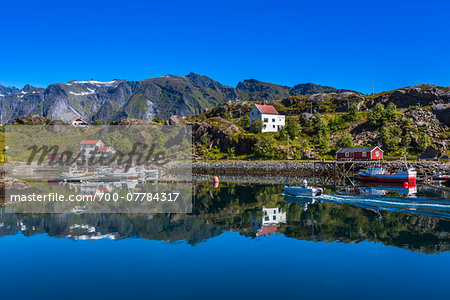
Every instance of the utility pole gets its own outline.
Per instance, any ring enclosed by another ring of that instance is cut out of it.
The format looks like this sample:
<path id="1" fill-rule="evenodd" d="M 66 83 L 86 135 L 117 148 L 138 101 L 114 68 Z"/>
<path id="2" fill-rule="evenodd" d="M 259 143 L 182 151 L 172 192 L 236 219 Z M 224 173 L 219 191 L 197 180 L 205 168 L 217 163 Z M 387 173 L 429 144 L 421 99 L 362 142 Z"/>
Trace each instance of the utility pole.
<path id="1" fill-rule="evenodd" d="M 289 157 L 289 134 L 287 134 L 287 160 Z"/>

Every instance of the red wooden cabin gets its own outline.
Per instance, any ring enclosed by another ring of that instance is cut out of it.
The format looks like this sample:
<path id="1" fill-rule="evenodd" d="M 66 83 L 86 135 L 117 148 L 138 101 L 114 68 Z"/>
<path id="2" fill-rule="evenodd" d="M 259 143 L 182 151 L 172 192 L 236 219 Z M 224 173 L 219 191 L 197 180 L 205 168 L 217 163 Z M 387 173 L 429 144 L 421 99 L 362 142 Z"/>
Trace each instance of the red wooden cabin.
<path id="1" fill-rule="evenodd" d="M 378 160 L 383 159 L 383 151 L 380 147 L 376 146 L 374 147 L 362 147 L 346 148 L 342 148 L 337 151 L 336 155 L 336 159 L 339 160 Z"/>

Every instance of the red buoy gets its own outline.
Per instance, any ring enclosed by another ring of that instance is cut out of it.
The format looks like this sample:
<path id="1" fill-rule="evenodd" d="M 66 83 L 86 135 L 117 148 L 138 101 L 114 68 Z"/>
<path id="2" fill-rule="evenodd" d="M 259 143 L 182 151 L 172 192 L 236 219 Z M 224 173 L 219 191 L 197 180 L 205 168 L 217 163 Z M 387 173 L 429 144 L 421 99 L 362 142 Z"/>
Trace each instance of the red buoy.
<path id="1" fill-rule="evenodd" d="M 219 179 L 216 175 L 215 177 L 214 175 L 213 180 L 215 183 L 219 183 Z"/>

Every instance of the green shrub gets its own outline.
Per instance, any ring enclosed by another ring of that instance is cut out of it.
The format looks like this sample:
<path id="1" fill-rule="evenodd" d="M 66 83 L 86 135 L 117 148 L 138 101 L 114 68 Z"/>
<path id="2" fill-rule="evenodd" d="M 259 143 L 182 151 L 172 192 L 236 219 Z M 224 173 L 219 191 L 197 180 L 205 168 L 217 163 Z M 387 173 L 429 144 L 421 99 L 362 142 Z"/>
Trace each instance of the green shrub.
<path id="1" fill-rule="evenodd" d="M 345 120 L 348 121 L 356 121 L 358 117 L 359 110 L 357 105 L 353 103 L 348 108 L 347 112 L 345 116 Z"/>
<path id="2" fill-rule="evenodd" d="M 328 125 L 330 130 L 333 132 L 337 132 L 342 130 L 345 127 L 346 123 L 343 117 L 339 116 L 340 115 L 336 115 L 332 118 L 331 118 Z"/>
<path id="3" fill-rule="evenodd" d="M 373 126 L 378 127 L 382 126 L 386 120 L 385 117 L 385 109 L 383 104 L 379 103 L 377 103 L 373 109 L 369 111 L 368 115 L 368 119 L 369 123 Z"/>
<path id="4" fill-rule="evenodd" d="M 338 146 L 340 148 L 346 148 L 351 147 L 354 145 L 352 137 L 350 133 L 345 133 L 341 135 L 340 135 L 338 139 L 337 138 L 336 146 Z"/>
<path id="5" fill-rule="evenodd" d="M 253 152 L 257 157 L 266 158 L 273 158 L 276 149 L 275 146 L 275 142 L 273 139 L 267 138 L 260 138 L 255 144 L 253 148 Z"/>
<path id="6" fill-rule="evenodd" d="M 324 134 L 328 132 L 329 131 L 327 122 L 322 118 L 320 114 L 316 114 L 315 117 L 314 124 L 314 128 L 317 134 Z"/>
<path id="7" fill-rule="evenodd" d="M 383 126 L 380 131 L 382 141 L 386 147 L 389 151 L 394 151 L 398 149 L 398 142 L 393 133 L 389 127 Z"/>
<path id="8" fill-rule="evenodd" d="M 395 104 L 391 102 L 387 105 L 387 108 L 385 109 L 384 105 L 380 103 L 377 103 L 373 109 L 369 111 L 368 118 L 369 123 L 374 126 L 376 127 L 380 127 L 384 125 L 387 121 L 392 121 L 396 120 L 398 116 L 397 112 L 397 108 Z"/>
<path id="9" fill-rule="evenodd" d="M 240 121 L 240 125 L 243 129 L 248 131 L 250 128 L 250 119 L 248 114 L 246 114 L 242 117 L 241 117 Z"/>
<path id="10" fill-rule="evenodd" d="M 286 125 L 279 133 L 279 138 L 284 141 L 287 137 L 288 134 L 290 139 L 292 140 L 300 136 L 302 128 L 298 120 L 292 119 L 288 119 Z"/>
<path id="11" fill-rule="evenodd" d="M 233 117 L 231 113 L 232 112 L 225 112 L 223 115 L 223 119 L 230 121 Z"/>
<path id="12" fill-rule="evenodd" d="M 103 125 L 102 121 L 100 120 L 94 120 L 92 123 L 92 125 Z"/>
<path id="13" fill-rule="evenodd" d="M 385 112 L 386 119 L 389 121 L 393 121 L 397 119 L 397 109 L 396 105 L 392 102 L 390 102 L 387 106 Z"/>
<path id="14" fill-rule="evenodd" d="M 250 126 L 250 131 L 253 133 L 260 133 L 264 127 L 265 126 L 263 122 L 262 121 L 258 119 L 254 119 L 252 122 L 252 124 Z"/>

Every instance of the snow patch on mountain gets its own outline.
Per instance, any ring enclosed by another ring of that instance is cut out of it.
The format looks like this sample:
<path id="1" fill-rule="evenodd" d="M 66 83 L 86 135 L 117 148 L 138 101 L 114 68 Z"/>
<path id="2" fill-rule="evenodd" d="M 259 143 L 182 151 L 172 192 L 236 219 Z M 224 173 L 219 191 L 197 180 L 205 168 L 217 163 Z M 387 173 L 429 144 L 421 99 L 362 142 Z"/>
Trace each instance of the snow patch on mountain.
<path id="1" fill-rule="evenodd" d="M 69 91 L 69 93 L 74 95 L 77 96 L 84 96 L 88 95 L 95 94 L 95 90 L 88 88 L 87 87 L 88 92 L 74 93 L 76 92 Z"/>

